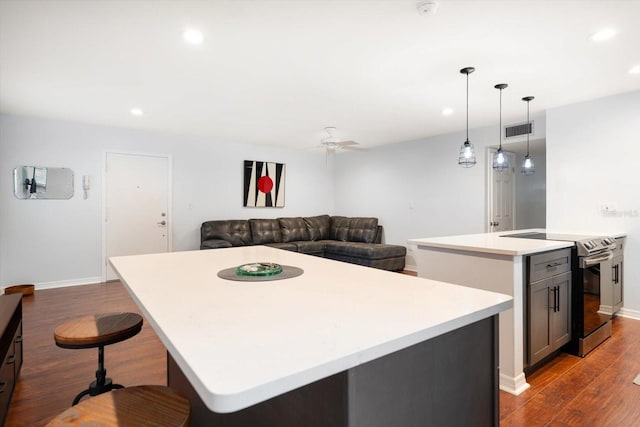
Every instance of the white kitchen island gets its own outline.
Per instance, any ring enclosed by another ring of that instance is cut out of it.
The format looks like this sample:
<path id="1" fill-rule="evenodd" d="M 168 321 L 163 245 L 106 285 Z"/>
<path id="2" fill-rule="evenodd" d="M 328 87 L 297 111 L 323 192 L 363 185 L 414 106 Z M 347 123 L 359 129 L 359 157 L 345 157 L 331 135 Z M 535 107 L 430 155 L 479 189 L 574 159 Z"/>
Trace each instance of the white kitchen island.
<path id="1" fill-rule="evenodd" d="M 497 425 L 499 419 L 497 365 L 497 314 L 513 306 L 509 296 L 261 246 L 246 247 L 111 258 L 112 265 L 168 351 L 168 384 L 187 393 L 193 408 L 193 425 L 222 426 L 330 426 L 370 427 L 394 425 L 412 426 L 437 425 L 449 420 L 458 424 Z M 246 263 L 266 261 L 303 268 L 302 276 L 283 280 L 247 283 L 218 278 L 217 271 Z"/>
<path id="2" fill-rule="evenodd" d="M 480 289 L 502 293 L 513 296 L 513 308 L 500 313 L 499 349 L 500 377 L 500 389 L 518 395 L 529 387 L 523 371 L 524 363 L 524 306 L 525 256 L 537 253 L 572 247 L 574 242 L 511 238 L 500 237 L 506 234 L 520 233 L 524 231 L 541 231 L 539 230 L 520 230 L 516 231 L 428 238 L 410 239 L 408 243 L 417 246 L 416 259 L 419 277 L 439 280 Z"/>

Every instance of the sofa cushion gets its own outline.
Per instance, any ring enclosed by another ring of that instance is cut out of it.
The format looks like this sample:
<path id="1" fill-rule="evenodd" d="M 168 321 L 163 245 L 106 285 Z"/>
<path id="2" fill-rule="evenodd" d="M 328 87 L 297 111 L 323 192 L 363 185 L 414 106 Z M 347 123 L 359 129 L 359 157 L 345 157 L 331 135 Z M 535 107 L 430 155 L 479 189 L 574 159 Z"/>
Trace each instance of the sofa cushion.
<path id="1" fill-rule="evenodd" d="M 282 242 L 282 236 L 278 219 L 250 219 L 249 221 L 254 244 L 278 243 Z"/>
<path id="2" fill-rule="evenodd" d="M 397 245 L 363 243 L 328 241 L 325 245 L 325 253 L 329 254 L 333 254 L 351 257 L 373 259 L 379 259 L 397 257 L 404 257 L 406 254 L 406 247 Z"/>
<path id="3" fill-rule="evenodd" d="M 282 235 L 282 242 L 301 241 L 306 241 L 310 240 L 308 231 L 305 222 L 302 217 L 295 217 L 291 218 L 278 218 Z"/>
<path id="4" fill-rule="evenodd" d="M 267 246 L 290 251 L 297 252 L 297 245 L 294 243 L 289 242 L 285 243 L 279 242 L 281 243 L 268 243 L 264 246 Z"/>
<path id="5" fill-rule="evenodd" d="M 326 241 L 299 241 L 295 242 L 297 249 L 299 253 L 308 254 L 319 255 L 323 255 L 325 250 L 325 245 Z"/>
<path id="6" fill-rule="evenodd" d="M 215 221 L 208 221 L 203 223 L 201 229 L 201 242 L 218 239 L 230 242 L 232 246 L 243 246 L 252 244 L 251 232 L 248 220 L 217 220 Z"/>
<path id="7" fill-rule="evenodd" d="M 200 249 L 210 249 L 225 248 L 232 247 L 232 246 L 231 242 L 225 240 L 219 239 L 210 239 L 202 242 L 200 246 Z"/>
<path id="8" fill-rule="evenodd" d="M 309 240 L 313 240 L 313 241 L 329 239 L 331 232 L 331 217 L 327 215 L 319 215 L 321 216 L 307 217 L 303 218 L 309 234 Z"/>
<path id="9" fill-rule="evenodd" d="M 354 242 L 373 243 L 375 242 L 378 224 L 378 219 L 373 217 L 351 217 L 347 237 L 347 241 Z"/>
<path id="10" fill-rule="evenodd" d="M 341 241 L 348 241 L 348 233 L 351 219 L 343 216 L 332 216 L 331 219 L 331 230 L 329 238 L 334 240 Z"/>

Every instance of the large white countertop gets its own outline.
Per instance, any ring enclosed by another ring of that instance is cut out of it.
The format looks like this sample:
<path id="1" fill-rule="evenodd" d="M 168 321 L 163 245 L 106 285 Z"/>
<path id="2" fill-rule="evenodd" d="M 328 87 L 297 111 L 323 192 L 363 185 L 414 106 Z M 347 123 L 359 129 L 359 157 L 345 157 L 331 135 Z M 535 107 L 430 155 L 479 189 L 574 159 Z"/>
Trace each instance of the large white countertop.
<path id="1" fill-rule="evenodd" d="M 574 242 L 502 237 L 503 235 L 527 232 L 544 232 L 544 230 L 534 229 L 522 230 L 450 236 L 440 237 L 422 238 L 410 239 L 407 243 L 426 248 L 436 248 L 458 250 L 512 256 L 525 255 L 570 247 L 574 246 Z"/>
<path id="2" fill-rule="evenodd" d="M 216 412 L 232 412 L 488 317 L 512 307 L 512 298 L 506 295 L 260 246 L 245 247 L 111 258 L 111 263 L 145 316 L 208 408 Z M 224 280 L 216 276 L 219 270 L 250 262 L 266 261 L 303 268 L 303 276 L 284 280 L 250 283 Z"/>

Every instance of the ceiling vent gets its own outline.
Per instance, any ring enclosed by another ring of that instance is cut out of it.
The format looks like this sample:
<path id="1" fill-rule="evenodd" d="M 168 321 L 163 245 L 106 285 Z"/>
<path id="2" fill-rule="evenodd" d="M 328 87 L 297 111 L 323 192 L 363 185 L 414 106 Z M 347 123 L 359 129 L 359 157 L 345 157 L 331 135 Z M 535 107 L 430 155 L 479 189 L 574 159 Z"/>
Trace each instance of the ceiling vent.
<path id="1" fill-rule="evenodd" d="M 535 135 L 535 121 L 533 119 L 530 123 L 524 122 L 521 123 L 508 125 L 504 127 L 504 140 L 508 140 L 517 139 L 528 134 L 532 137 L 536 136 Z"/>

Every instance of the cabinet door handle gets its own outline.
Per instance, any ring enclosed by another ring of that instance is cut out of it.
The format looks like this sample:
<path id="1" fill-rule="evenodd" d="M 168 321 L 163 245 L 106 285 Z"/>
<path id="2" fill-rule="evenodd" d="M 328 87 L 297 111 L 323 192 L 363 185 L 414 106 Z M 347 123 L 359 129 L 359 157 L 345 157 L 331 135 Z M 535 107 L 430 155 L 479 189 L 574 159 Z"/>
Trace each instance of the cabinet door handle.
<path id="1" fill-rule="evenodd" d="M 5 391 L 7 383 L 6 381 L 0 381 L 0 393 L 3 393 Z"/>
<path id="2" fill-rule="evenodd" d="M 557 263 L 547 264 L 546 268 L 551 268 L 556 267 L 562 264 L 561 262 L 555 262 Z"/>
<path id="3" fill-rule="evenodd" d="M 16 354 L 12 355 L 7 358 L 5 363 L 8 365 L 10 365 L 14 363 L 15 361 L 15 355 Z"/>
<path id="4" fill-rule="evenodd" d="M 23 339 L 22 340 L 22 336 L 17 336 L 15 340 L 15 343 L 22 343 Z"/>
<path id="5" fill-rule="evenodd" d="M 553 305 L 548 308 L 553 309 L 553 313 L 559 311 L 559 305 L 560 301 L 559 300 L 559 287 L 554 287 L 550 289 L 553 293 Z"/>

